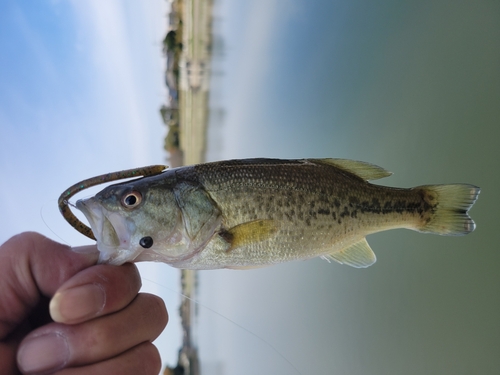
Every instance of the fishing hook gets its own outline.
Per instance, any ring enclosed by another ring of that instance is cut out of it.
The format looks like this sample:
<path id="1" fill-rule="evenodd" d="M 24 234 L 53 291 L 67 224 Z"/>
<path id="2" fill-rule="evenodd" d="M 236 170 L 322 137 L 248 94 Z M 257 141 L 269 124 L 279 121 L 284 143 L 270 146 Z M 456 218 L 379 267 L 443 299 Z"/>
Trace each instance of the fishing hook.
<path id="1" fill-rule="evenodd" d="M 59 198 L 58 201 L 59 210 L 67 222 L 78 231 L 91 239 L 96 240 L 91 229 L 77 218 L 70 209 L 68 200 L 73 196 L 78 193 L 93 186 L 109 182 L 128 178 L 153 176 L 159 174 L 169 167 L 162 165 L 153 165 L 150 166 L 125 170 L 116 172 L 109 173 L 86 179 L 73 185 L 64 191 Z"/>

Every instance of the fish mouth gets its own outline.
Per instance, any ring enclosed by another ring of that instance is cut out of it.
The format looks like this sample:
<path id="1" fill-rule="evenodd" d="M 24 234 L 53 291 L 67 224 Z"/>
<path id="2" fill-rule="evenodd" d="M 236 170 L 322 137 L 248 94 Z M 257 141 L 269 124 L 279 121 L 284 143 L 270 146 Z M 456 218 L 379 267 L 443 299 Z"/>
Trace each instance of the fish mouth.
<path id="1" fill-rule="evenodd" d="M 117 213 L 108 211 L 94 198 L 89 198 L 76 201 L 76 207 L 86 216 L 97 242 L 98 251 L 100 251 L 98 263 L 104 263 L 116 265 L 120 265 L 128 261 L 132 261 L 137 255 L 131 256 L 134 251 L 131 247 L 130 223 L 127 223 L 125 219 Z"/>

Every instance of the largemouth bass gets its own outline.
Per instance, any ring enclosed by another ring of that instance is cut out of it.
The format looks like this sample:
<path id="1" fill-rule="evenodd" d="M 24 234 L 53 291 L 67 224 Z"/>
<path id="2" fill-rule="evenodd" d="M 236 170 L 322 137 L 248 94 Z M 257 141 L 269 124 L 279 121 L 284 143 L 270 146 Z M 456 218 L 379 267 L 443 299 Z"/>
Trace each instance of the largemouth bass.
<path id="1" fill-rule="evenodd" d="M 259 267 L 295 260 L 302 260 L 318 256 L 355 267 L 369 267 L 377 258 L 365 239 L 367 235 L 388 229 L 401 228 L 444 235 L 464 235 L 475 230 L 475 224 L 468 214 L 480 191 L 478 187 L 466 184 L 429 185 L 406 189 L 374 185 L 366 181 L 390 176 L 390 172 L 369 163 L 342 159 L 307 159 L 301 160 L 250 159 L 215 162 L 171 169 L 157 175 L 108 186 L 94 197 L 77 201 L 76 205 L 85 215 L 97 240 L 101 263 L 119 264 L 135 261 L 161 261 L 178 268 L 192 269 L 245 268 Z"/>

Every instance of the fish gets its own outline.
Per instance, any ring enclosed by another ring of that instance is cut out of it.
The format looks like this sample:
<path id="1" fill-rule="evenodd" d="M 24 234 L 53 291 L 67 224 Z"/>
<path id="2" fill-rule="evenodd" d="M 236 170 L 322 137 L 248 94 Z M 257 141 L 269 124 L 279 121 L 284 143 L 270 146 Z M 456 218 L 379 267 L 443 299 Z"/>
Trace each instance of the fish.
<path id="1" fill-rule="evenodd" d="M 465 235 L 475 230 L 475 224 L 468 213 L 480 193 L 480 187 L 468 184 L 423 185 L 412 188 L 396 188 L 373 184 L 368 181 L 389 177 L 392 173 L 378 166 L 366 162 L 344 159 L 298 159 L 292 160 L 259 158 L 221 161 L 168 169 L 158 174 L 108 186 L 93 197 L 78 200 L 75 205 L 86 216 L 97 242 L 100 263 L 120 265 L 126 262 L 153 261 L 163 262 L 180 269 L 243 269 L 263 267 L 285 262 L 319 257 L 357 268 L 366 268 L 376 262 L 376 256 L 366 240 L 367 235 L 391 229 L 401 228 L 442 235 Z"/>

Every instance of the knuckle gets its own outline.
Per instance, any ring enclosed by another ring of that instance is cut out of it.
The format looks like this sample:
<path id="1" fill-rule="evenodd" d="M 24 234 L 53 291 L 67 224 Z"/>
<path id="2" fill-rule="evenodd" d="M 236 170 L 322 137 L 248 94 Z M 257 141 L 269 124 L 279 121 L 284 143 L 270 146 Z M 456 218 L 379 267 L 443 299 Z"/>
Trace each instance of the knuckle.
<path id="1" fill-rule="evenodd" d="M 161 359 L 160 354 L 156 346 L 149 342 L 140 345 L 142 346 L 142 358 L 144 358 L 144 361 L 142 361 L 142 366 L 141 373 L 145 375 L 155 375 L 159 373 L 161 369 Z"/>
<path id="2" fill-rule="evenodd" d="M 160 297 L 153 295 L 148 295 L 150 300 L 150 311 L 152 315 L 162 328 L 163 329 L 167 324 L 169 319 L 167 310 L 164 301 Z"/>

